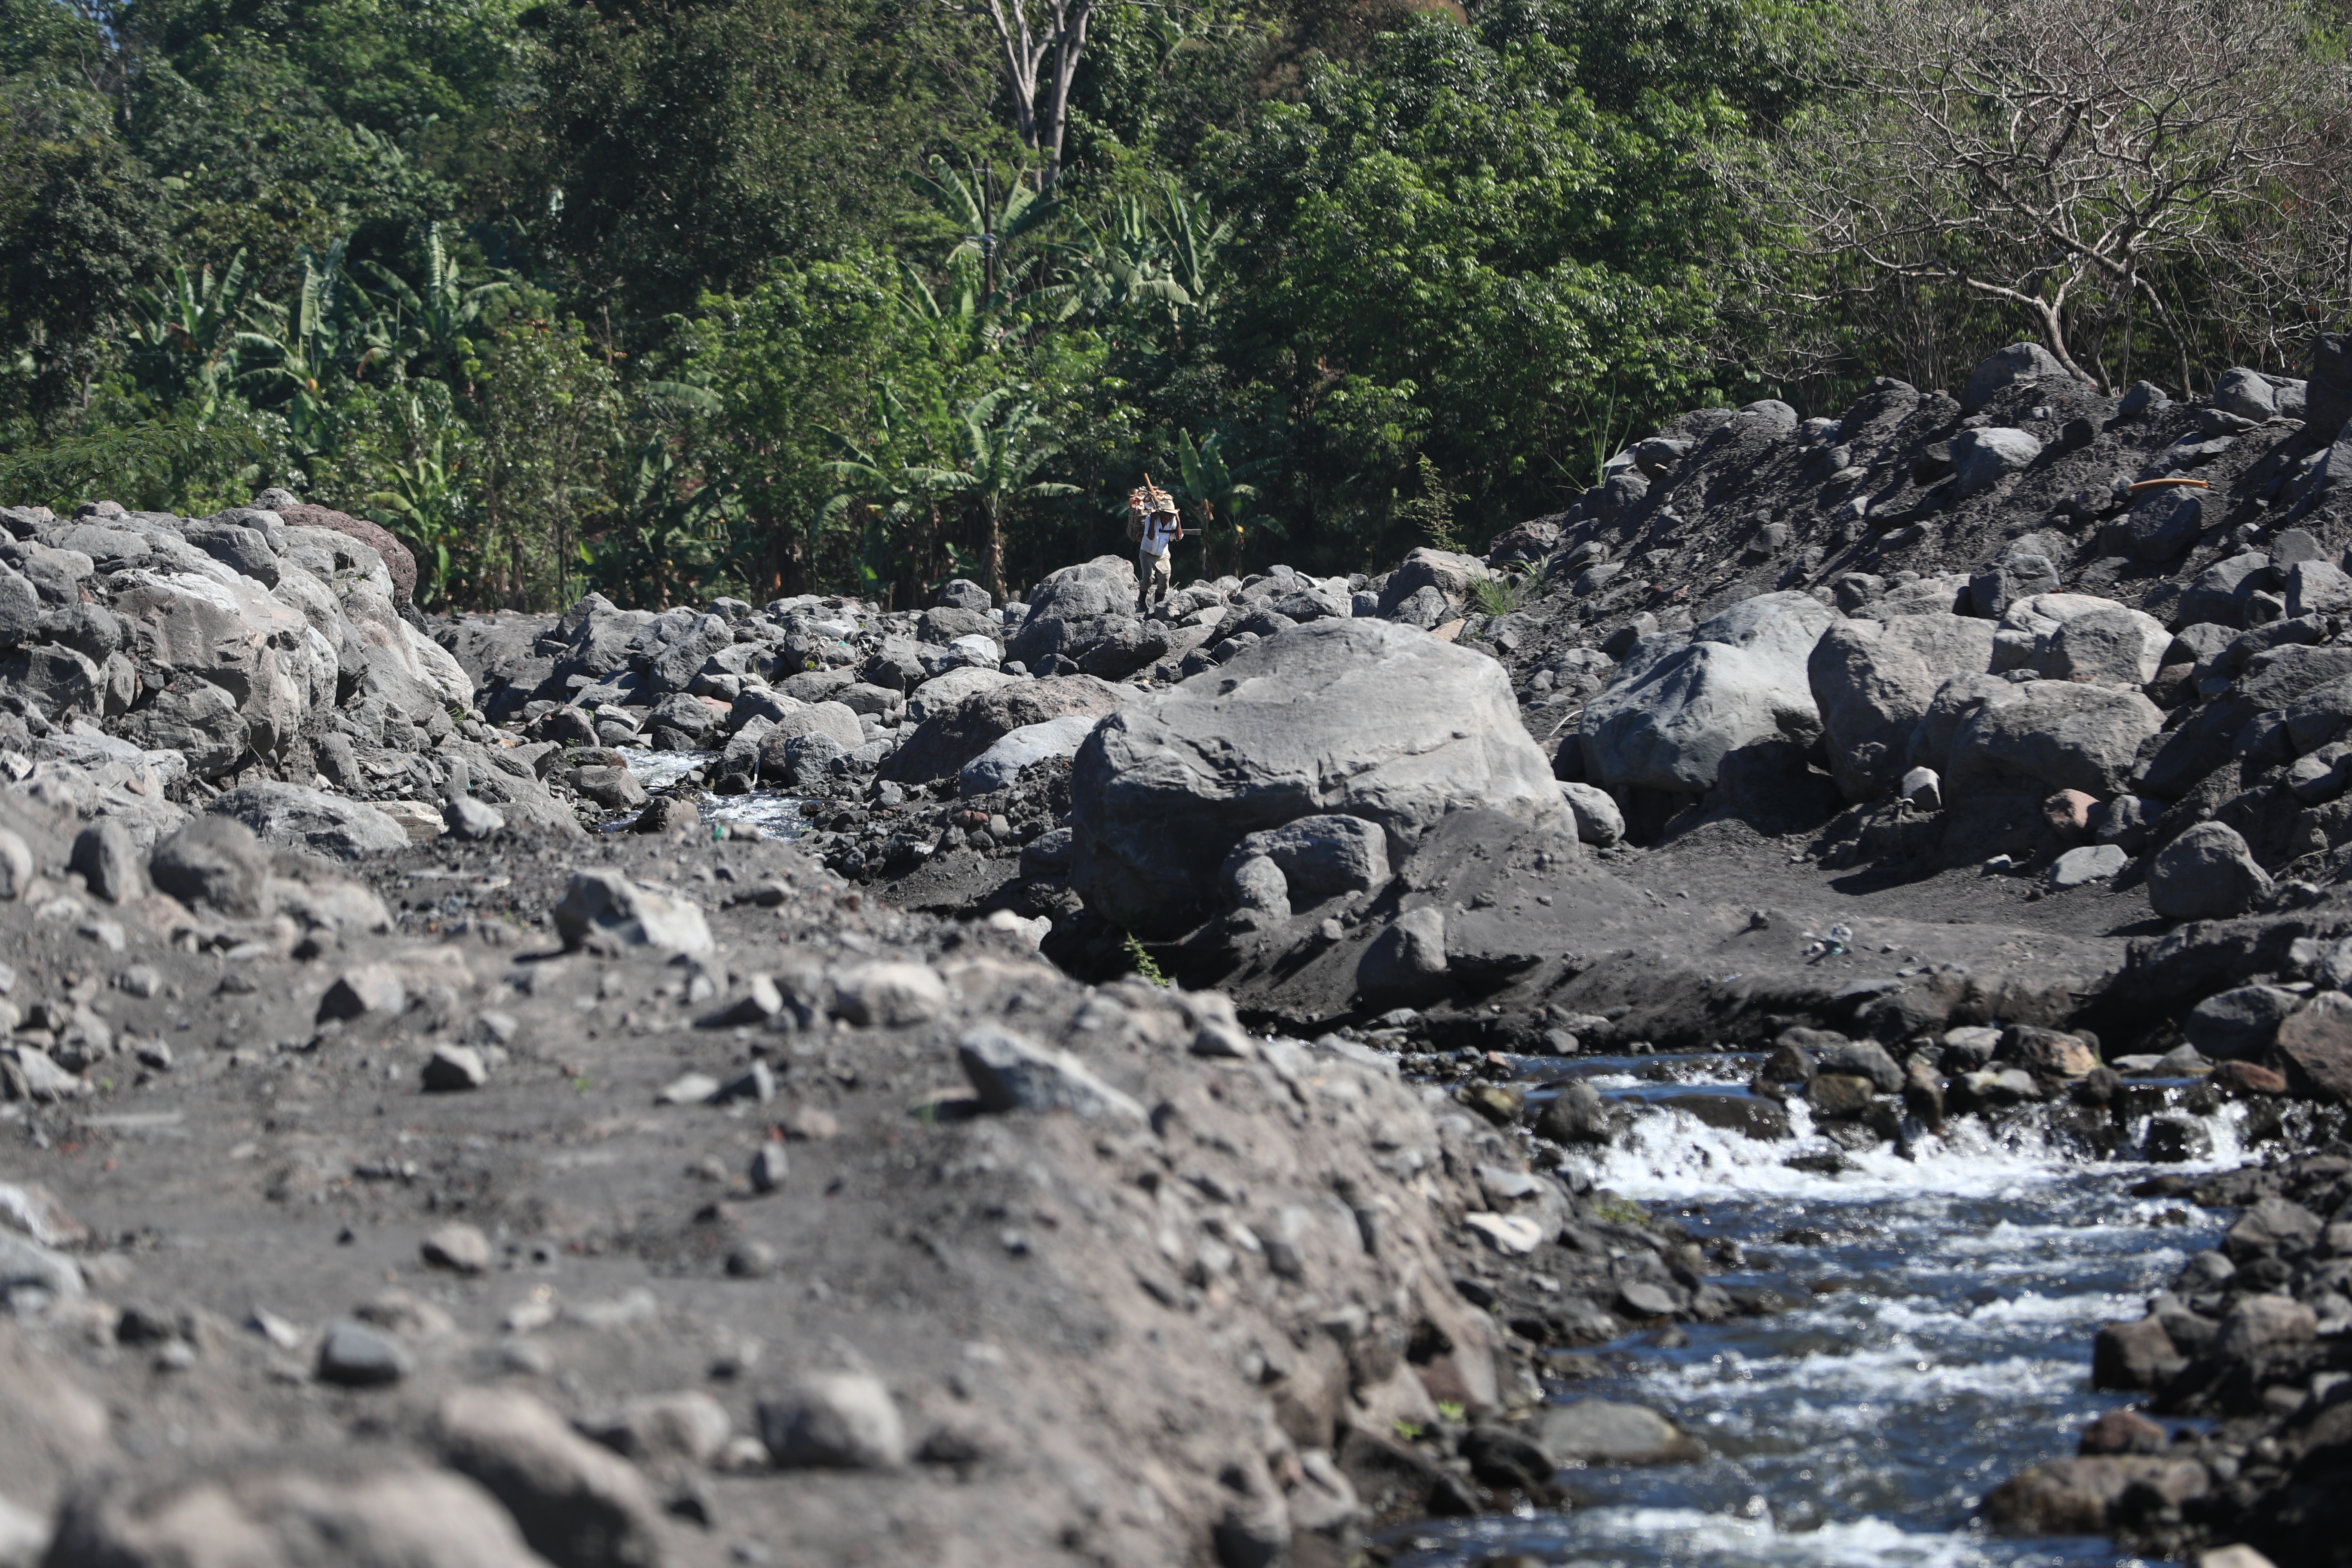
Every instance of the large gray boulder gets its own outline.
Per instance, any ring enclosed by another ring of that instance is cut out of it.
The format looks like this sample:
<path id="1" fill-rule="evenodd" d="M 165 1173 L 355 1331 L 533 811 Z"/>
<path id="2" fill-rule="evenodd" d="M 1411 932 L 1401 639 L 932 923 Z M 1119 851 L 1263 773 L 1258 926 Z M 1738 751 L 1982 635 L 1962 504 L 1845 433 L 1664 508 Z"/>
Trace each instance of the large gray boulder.
<path id="1" fill-rule="evenodd" d="M 1961 398 L 1963 413 L 1977 413 L 2000 393 L 2011 387 L 2048 380 L 2071 382 L 2074 378 L 2062 363 L 2046 349 L 2036 343 L 2020 342 L 2004 347 L 1980 363 L 1970 374 Z"/>
<path id="2" fill-rule="evenodd" d="M 2151 616 L 2118 604 L 2107 604 L 2061 621 L 2038 645 L 2033 667 L 2044 679 L 2133 688 L 2142 687 L 2156 679 L 2173 639 L 2171 633 Z"/>
<path id="3" fill-rule="evenodd" d="M 1434 589 L 1453 610 L 1462 608 L 1477 583 L 1486 580 L 1489 574 L 1483 562 L 1474 557 L 1424 546 L 1413 550 L 1381 586 L 1380 615 L 1393 618 L 1401 606 L 1424 588 Z"/>
<path id="4" fill-rule="evenodd" d="M 2272 880 L 2255 861 L 2242 837 L 2225 824 L 2209 821 L 2193 826 L 2156 855 L 2148 875 L 2149 903 L 2157 914 L 2168 920 L 2224 919 L 2242 914 L 2271 891 Z"/>
<path id="5" fill-rule="evenodd" d="M 958 793 L 966 797 L 992 793 L 1013 784 L 1024 769 L 1041 761 L 1074 755 L 1097 720 L 1082 712 L 1014 729 L 992 743 L 986 751 L 961 768 L 958 775 Z"/>
<path id="6" fill-rule="evenodd" d="M 2305 404 L 2305 384 L 2290 378 L 2273 376 L 2250 367 L 2239 366 L 2225 371 L 2216 384 L 2212 403 L 2217 409 L 2261 424 L 2275 417 L 2302 417 Z"/>
<path id="7" fill-rule="evenodd" d="M 1267 639 L 1170 690 L 1125 706 L 1097 725 L 1077 752 L 1073 773 L 1074 885 L 1097 914 L 1140 936 L 1173 934 L 1190 927 L 1208 907 L 1225 858 L 1244 837 L 1313 815 L 1360 816 L 1384 829 L 1392 863 L 1449 811 L 1483 805 L 1530 823 L 1570 822 L 1549 763 L 1524 730 L 1503 668 L 1483 656 L 1385 621 L 1319 620 Z"/>
<path id="8" fill-rule="evenodd" d="M 1956 494 L 1965 497 L 1990 489 L 2003 478 L 2028 468 L 2041 454 L 2043 443 L 2025 430 L 2005 427 L 1989 427 L 1965 431 L 1952 444 Z"/>
<path id="9" fill-rule="evenodd" d="M 1138 587 L 1135 563 L 1122 556 L 1103 556 L 1053 572 L 1034 587 L 1029 600 L 1029 611 L 1006 647 L 1006 657 L 1037 671 L 1057 656 L 1077 657 L 1099 639 L 1100 624 L 1112 618 L 1134 618 Z"/>
<path id="10" fill-rule="evenodd" d="M 1098 720 L 1133 695 L 1133 691 L 1086 675 L 1025 680 L 972 669 L 927 683 L 925 690 L 962 675 L 992 678 L 984 687 L 928 703 L 917 725 L 880 770 L 880 777 L 903 784 L 926 784 L 960 773 L 963 768 L 1015 731 L 1073 717 Z"/>
<path id="11" fill-rule="evenodd" d="M 2122 675 L 2131 677 L 2115 683 L 2137 686 L 2154 679 L 2172 636 L 2157 619 L 2107 598 L 2086 595 L 2051 593 L 2019 598 L 2008 605 L 1996 633 L 1990 669 L 1996 673 L 2024 668 L 2045 679 L 2091 680 Z M 2086 616 L 2093 622 L 2071 639 L 2063 629 Z"/>
<path id="12" fill-rule="evenodd" d="M 2104 800 L 2122 792 L 2134 769 L 2141 742 L 2162 728 L 2163 713 L 2138 692 L 2058 680 L 2034 680 L 2018 684 L 2003 683 L 1961 721 L 1953 735 L 1946 773 L 1948 798 L 1957 799 L 1970 779 L 1990 776 L 2030 777 L 2053 790 L 2076 789 Z"/>
<path id="13" fill-rule="evenodd" d="M 1940 686 L 1955 672 L 1983 672 L 1990 668 L 1995 629 L 1990 621 L 1941 612 L 1893 616 L 1885 621 L 1853 619 L 1832 625 L 1823 633 L 1807 660 L 1807 679 L 1823 726 L 1833 776 L 1846 799 L 1856 803 L 1875 798 L 1898 780 L 1907 766 L 1912 734 Z"/>
<path id="14" fill-rule="evenodd" d="M 1714 786 L 1723 756 L 1736 749 L 1771 739 L 1811 743 L 1822 728 L 1806 670 L 1817 639 L 1839 616 L 1809 595 L 1791 592 L 1766 595 L 1742 602 L 1695 628 L 1688 644 L 1651 660 L 1629 659 L 1613 683 L 1586 707 L 1579 731 L 1589 778 L 1609 787 L 1647 787 L 1685 794 L 1700 794 Z"/>
<path id="15" fill-rule="evenodd" d="M 332 701 L 333 681 L 315 679 L 321 663 L 331 665 L 334 651 L 311 628 L 300 612 L 269 595 L 257 582 L 227 574 L 227 580 L 189 573 L 160 575 L 142 572 L 121 574 L 112 580 L 110 608 L 123 622 L 128 651 L 148 689 L 165 688 L 175 676 L 192 675 L 225 690 L 235 700 L 251 751 L 275 756 L 299 731 L 318 700 Z"/>
<path id="16" fill-rule="evenodd" d="M 349 858 L 363 853 L 404 849 L 411 843 L 406 830 L 390 816 L 370 805 L 298 785 L 265 781 L 243 784 L 222 795 L 208 805 L 209 812 L 241 823 L 264 841 L 339 858 Z"/>

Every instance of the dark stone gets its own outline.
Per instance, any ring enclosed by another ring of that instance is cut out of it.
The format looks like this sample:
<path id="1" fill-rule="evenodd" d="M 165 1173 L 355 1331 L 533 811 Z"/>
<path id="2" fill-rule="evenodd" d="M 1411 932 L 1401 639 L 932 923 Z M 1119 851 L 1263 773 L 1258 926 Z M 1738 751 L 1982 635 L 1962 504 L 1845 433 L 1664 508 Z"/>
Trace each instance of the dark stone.
<path id="1" fill-rule="evenodd" d="M 327 529 L 343 534 L 377 551 L 383 556 L 394 585 L 394 601 L 396 606 L 412 603 L 417 574 L 413 553 L 394 536 L 376 523 L 319 505 L 298 504 L 274 508 L 287 526 Z"/>
<path id="2" fill-rule="evenodd" d="M 2158 1319 L 2148 1318 L 2135 1322 L 2109 1323 L 2099 1331 L 2093 1346 L 2093 1384 L 2097 1389 L 2135 1391 L 2156 1389 L 2186 1364 Z"/>

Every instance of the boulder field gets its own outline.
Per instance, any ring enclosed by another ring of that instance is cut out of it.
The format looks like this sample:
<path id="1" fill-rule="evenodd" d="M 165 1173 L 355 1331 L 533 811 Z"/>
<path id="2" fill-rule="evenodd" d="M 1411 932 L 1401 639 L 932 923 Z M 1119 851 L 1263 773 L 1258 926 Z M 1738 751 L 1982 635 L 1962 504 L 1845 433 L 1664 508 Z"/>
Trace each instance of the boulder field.
<path id="1" fill-rule="evenodd" d="M 1600 1400 L 1544 1407 L 1546 1353 L 1789 1304 L 1725 1285 L 1688 1233 L 1577 1178 L 1567 1153 L 1619 1137 L 1624 1120 L 1588 1087 L 1525 1094 L 1523 1057 L 1769 1052 L 1748 1091 L 1677 1100 L 1708 1125 L 1784 1139 L 1794 1105 L 1852 1152 L 2033 1107 L 2098 1146 L 2183 1074 L 2291 1142 L 2271 1166 L 2149 1191 L 2243 1213 L 2138 1320 L 2100 1332 L 2098 1379 L 2217 1425 L 2194 1436 L 2126 1423 L 1987 1495 L 1987 1519 L 2025 1531 L 2105 1530 L 2171 1552 L 2248 1541 L 2284 1565 L 2336 1562 L 2347 1459 L 2352 1052 L 2352 434 L 2328 385 L 2233 369 L 2205 405 L 2096 394 L 2021 346 L 1987 360 L 1958 397 L 1885 380 L 1834 419 L 1770 402 L 1686 414 L 1609 461 L 1593 488 L 1471 556 L 1423 548 L 1381 575 L 1270 572 L 1191 584 L 1139 615 L 1132 563 L 1111 555 L 1057 570 L 1007 605 L 961 581 L 919 609 L 822 597 L 426 619 L 396 541 L 279 490 L 217 516 L 0 509 L 0 1563 L 1356 1563 L 1383 1522 L 1555 1503 L 1559 1466 L 1679 1461 L 1696 1441 L 1652 1411 Z"/>

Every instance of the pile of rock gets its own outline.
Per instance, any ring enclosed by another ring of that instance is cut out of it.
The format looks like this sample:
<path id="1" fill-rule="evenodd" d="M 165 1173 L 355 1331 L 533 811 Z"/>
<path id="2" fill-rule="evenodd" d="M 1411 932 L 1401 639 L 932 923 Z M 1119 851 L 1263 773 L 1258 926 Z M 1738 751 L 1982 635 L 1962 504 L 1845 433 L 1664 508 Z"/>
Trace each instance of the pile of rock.
<path id="1" fill-rule="evenodd" d="M 2094 1377 L 2098 1387 L 2146 1394 L 2152 1415 L 2204 1417 L 2208 1423 L 2172 1430 L 2138 1413 L 2115 1413 L 2084 1433 L 2082 1458 L 2041 1465 L 2006 1482 L 1985 1499 L 1990 1520 L 2022 1533 L 2113 1531 L 2136 1549 L 2181 1556 L 2210 1542 L 2245 1542 L 2283 1562 L 2315 1561 L 2312 1550 L 2342 1528 L 2352 1485 L 2352 1364 L 2344 1333 L 2352 1328 L 2352 1158 L 2328 1152 L 2206 1178 L 2159 1176 L 2137 1184 L 2134 1194 L 2239 1211 L 2218 1248 L 2191 1257 L 2171 1288 L 2150 1300 L 2145 1318 L 2105 1326 L 2095 1343 Z"/>

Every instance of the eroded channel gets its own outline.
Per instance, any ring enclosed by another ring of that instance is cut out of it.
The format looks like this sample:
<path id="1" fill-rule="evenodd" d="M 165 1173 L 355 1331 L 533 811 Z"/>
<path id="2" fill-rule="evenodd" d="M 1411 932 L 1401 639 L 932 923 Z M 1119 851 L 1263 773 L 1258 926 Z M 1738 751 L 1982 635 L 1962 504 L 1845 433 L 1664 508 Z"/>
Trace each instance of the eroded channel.
<path id="1" fill-rule="evenodd" d="M 1388 1540 L 1404 1568 L 1522 1563 L 1751 1568 L 1792 1564 L 2053 1565 L 2134 1563 L 2102 1537 L 2003 1537 L 1982 1529 L 1976 1508 L 1984 1492 L 2036 1459 L 2073 1453 L 2083 1426 L 2129 1398 L 2091 1390 L 2091 1341 L 2099 1322 L 2132 1317 L 2226 1226 L 2226 1216 L 2171 1200 L 2127 1195 L 2145 1174 L 2233 1168 L 2246 1156 L 2243 1106 L 2230 1104 L 2201 1117 L 2211 1152 L 2195 1163 L 2144 1164 L 2145 1119 L 2129 1126 L 2124 1158 L 2089 1159 L 2032 1110 L 1996 1130 L 1973 1118 L 1955 1119 L 1944 1133 L 1853 1153 L 1819 1138 L 1802 1103 L 1790 1107 L 1794 1141 L 1758 1141 L 1669 1109 L 1642 1109 L 1612 1148 L 1571 1157 L 1576 1173 L 1654 1218 L 1675 1220 L 1725 1265 L 1715 1284 L 1777 1292 L 1787 1310 L 1649 1332 L 1553 1358 L 1550 1402 L 1601 1399 L 1646 1405 L 1673 1418 L 1704 1446 L 1696 1462 L 1563 1470 L 1563 1508 L 1420 1523 Z M 1575 1064 L 1611 1100 L 1641 1108 L 1667 1079 L 1737 1091 L 1742 1067 L 1624 1060 Z M 1848 1167 L 1832 1174 L 1790 1165 L 1805 1155 Z"/>

